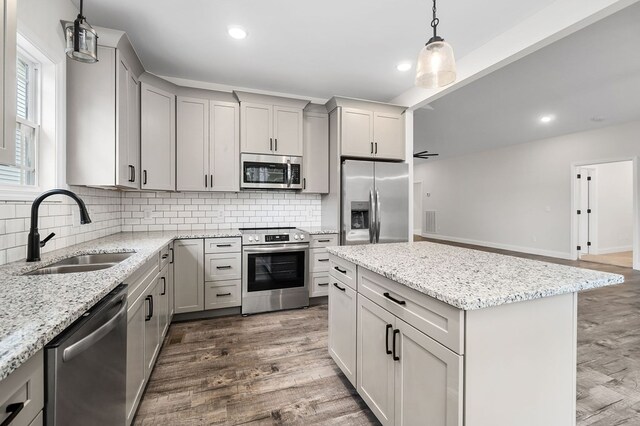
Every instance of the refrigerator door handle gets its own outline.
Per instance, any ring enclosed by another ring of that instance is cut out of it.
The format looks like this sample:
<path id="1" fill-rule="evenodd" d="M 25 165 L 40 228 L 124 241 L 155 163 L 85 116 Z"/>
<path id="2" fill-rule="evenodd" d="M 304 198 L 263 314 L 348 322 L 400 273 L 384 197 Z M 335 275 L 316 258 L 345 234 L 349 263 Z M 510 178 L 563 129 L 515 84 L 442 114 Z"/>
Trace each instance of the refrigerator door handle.
<path id="1" fill-rule="evenodd" d="M 376 220 L 375 231 L 376 236 L 375 237 L 376 243 L 379 243 L 381 224 L 381 219 L 380 198 L 379 192 L 376 188 L 375 195 L 375 201 L 376 211 L 375 216 Z"/>
<path id="2" fill-rule="evenodd" d="M 370 189 L 369 194 L 369 206 L 370 204 L 369 211 L 369 242 L 374 244 L 375 236 L 375 228 L 376 224 L 374 216 L 375 216 L 375 201 L 373 189 Z"/>

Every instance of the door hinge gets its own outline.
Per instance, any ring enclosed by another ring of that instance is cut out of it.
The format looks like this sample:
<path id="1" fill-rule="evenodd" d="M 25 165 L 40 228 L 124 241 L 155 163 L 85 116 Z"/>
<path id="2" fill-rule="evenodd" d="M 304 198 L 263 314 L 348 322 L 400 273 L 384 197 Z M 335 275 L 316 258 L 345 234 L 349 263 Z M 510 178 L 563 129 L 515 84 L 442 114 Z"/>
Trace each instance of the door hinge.
<path id="1" fill-rule="evenodd" d="M 587 209 L 587 213 L 589 214 L 593 212 L 592 211 L 591 209 Z"/>
<path id="2" fill-rule="evenodd" d="M 587 179 L 587 181 L 591 181 L 592 177 L 590 176 L 588 176 Z"/>
<path id="3" fill-rule="evenodd" d="M 581 250 L 581 246 L 579 244 L 577 247 L 578 252 L 579 251 Z"/>
<path id="4" fill-rule="evenodd" d="M 591 242 L 587 242 L 587 246 L 591 246 Z"/>
<path id="5" fill-rule="evenodd" d="M 577 214 L 580 215 L 581 214 L 581 210 L 577 210 Z"/>
<path id="6" fill-rule="evenodd" d="M 577 179 L 581 179 L 581 175 L 579 172 L 577 175 Z"/>

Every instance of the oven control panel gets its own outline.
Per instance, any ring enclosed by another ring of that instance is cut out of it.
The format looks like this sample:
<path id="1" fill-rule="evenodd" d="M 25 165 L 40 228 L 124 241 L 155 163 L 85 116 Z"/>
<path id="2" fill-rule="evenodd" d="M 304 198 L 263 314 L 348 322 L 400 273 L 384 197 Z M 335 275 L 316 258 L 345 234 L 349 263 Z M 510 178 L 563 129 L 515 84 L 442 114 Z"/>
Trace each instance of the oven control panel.
<path id="1" fill-rule="evenodd" d="M 289 234 L 281 234 L 277 235 L 265 235 L 265 242 L 286 242 L 290 241 Z"/>

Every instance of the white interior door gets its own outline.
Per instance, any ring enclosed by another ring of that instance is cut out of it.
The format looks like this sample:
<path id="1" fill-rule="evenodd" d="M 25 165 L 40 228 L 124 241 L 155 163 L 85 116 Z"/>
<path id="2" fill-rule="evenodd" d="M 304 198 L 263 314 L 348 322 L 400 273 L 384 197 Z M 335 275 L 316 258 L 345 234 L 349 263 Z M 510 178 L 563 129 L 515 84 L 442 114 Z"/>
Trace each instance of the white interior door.
<path id="1" fill-rule="evenodd" d="M 592 177 L 595 170 L 588 168 L 579 168 L 578 172 L 580 176 L 577 186 L 578 190 L 578 209 L 580 213 L 578 215 L 578 236 L 579 256 L 590 254 L 591 248 L 591 239 L 593 228 L 592 219 L 593 215 L 590 213 L 591 205 L 593 201 L 593 192 Z"/>

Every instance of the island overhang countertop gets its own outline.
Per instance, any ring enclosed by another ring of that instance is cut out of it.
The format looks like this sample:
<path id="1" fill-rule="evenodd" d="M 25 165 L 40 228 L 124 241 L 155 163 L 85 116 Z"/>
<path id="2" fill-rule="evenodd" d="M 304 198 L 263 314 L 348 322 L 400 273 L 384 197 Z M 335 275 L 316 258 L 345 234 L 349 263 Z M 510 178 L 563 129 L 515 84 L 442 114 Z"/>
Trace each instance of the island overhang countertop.
<path id="1" fill-rule="evenodd" d="M 410 242 L 404 243 L 328 247 L 329 253 L 462 310 L 472 310 L 575 292 L 623 283 L 625 278 L 621 275 L 493 253 L 430 242 Z"/>

